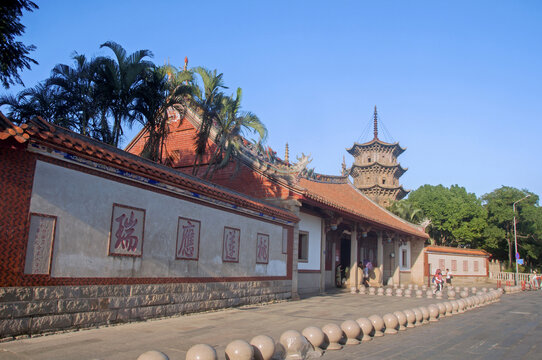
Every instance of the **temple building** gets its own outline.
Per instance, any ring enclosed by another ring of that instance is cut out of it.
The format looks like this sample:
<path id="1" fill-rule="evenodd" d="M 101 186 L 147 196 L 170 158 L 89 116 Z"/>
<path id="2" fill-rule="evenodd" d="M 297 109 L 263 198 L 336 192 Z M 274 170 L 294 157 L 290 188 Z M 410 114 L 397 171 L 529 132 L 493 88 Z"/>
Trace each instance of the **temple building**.
<path id="1" fill-rule="evenodd" d="M 402 167 L 397 161 L 397 157 L 405 151 L 397 142 L 393 143 L 384 142 L 378 138 L 378 118 L 377 109 L 375 105 L 374 114 L 374 136 L 372 140 L 361 144 L 356 142 L 353 146 L 347 149 L 347 152 L 354 156 L 354 163 L 348 170 L 343 160 L 343 173 L 353 178 L 354 186 L 371 199 L 383 207 L 388 207 L 394 201 L 402 199 L 408 194 L 409 190 L 405 190 L 399 182 L 399 179 L 407 169 Z"/>

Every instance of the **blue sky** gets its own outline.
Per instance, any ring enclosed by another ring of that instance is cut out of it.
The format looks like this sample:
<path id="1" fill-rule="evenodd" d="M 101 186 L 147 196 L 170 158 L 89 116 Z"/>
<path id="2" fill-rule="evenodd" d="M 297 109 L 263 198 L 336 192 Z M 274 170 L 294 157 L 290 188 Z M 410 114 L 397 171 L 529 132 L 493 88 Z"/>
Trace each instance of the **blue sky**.
<path id="1" fill-rule="evenodd" d="M 49 76 L 50 70 L 58 63 L 70 63 L 74 51 L 90 56 L 107 55 L 109 51 L 99 49 L 100 44 L 109 40 L 117 41 L 130 52 L 149 48 L 154 54 L 153 62 L 181 66 L 186 55 L 190 66 L 203 66 L 223 72 L 229 93 L 243 87 L 243 108 L 257 114 L 269 129 L 268 143 L 282 158 L 285 142 L 289 142 L 290 154 L 311 154 L 316 172 L 339 174 L 343 155 L 349 166 L 354 159 L 344 150 L 354 143 L 370 140 L 370 132 L 361 137 L 377 105 L 381 119 L 389 132 L 407 151 L 398 159 L 408 170 L 401 179 L 405 188 L 413 190 L 424 184 L 460 185 L 480 196 L 504 185 L 527 189 L 542 196 L 542 161 L 540 155 L 540 138 L 542 131 L 542 3 L 538 1 L 267 1 L 101 1 L 38 1 L 39 9 L 22 17 L 27 29 L 22 41 L 38 46 L 32 55 L 40 64 L 21 74 L 26 86 L 32 86 Z M 20 91 L 21 87 L 13 87 L 10 92 Z"/>

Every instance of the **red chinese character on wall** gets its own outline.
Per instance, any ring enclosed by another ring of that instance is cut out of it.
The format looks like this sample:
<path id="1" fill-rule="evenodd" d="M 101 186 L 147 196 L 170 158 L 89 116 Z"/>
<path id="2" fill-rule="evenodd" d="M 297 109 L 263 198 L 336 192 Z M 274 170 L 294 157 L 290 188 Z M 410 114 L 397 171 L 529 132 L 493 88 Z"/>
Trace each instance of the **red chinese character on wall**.
<path id="1" fill-rule="evenodd" d="M 200 222 L 196 220 L 181 218 L 179 218 L 178 230 L 177 239 L 177 248 L 176 257 L 180 259 L 197 260 L 198 258 L 199 242 Z"/>
<path id="2" fill-rule="evenodd" d="M 145 217 L 145 210 L 130 207 L 122 205 L 114 204 L 111 228 L 111 238 L 109 251 L 111 255 L 121 255 L 140 256 L 142 253 L 142 246 Z"/>
<path id="3" fill-rule="evenodd" d="M 269 235 L 263 234 L 258 234 L 257 236 L 256 249 L 256 263 L 265 264 L 269 263 Z"/>
<path id="4" fill-rule="evenodd" d="M 224 232 L 223 255 L 223 261 L 228 262 L 239 262 L 239 250 L 240 234 L 240 230 L 232 228 L 225 227 Z"/>
<path id="5" fill-rule="evenodd" d="M 134 213 L 132 210 L 129 218 L 124 214 L 116 218 L 115 221 L 118 222 L 118 228 L 115 234 L 117 240 L 115 244 L 116 249 L 120 247 L 124 250 L 133 252 L 137 250 L 138 241 L 138 237 L 133 234 L 138 221 L 135 217 Z"/>

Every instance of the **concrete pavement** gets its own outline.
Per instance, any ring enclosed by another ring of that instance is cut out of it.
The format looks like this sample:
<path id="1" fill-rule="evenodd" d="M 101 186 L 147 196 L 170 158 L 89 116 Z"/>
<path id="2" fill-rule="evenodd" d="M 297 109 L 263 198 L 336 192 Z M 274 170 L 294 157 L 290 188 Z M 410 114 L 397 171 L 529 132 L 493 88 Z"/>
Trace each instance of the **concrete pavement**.
<path id="1" fill-rule="evenodd" d="M 207 343 L 215 347 L 220 359 L 224 359 L 224 349 L 229 342 L 238 339 L 249 341 L 254 336 L 264 334 L 271 336 L 277 341 L 284 331 L 292 329 L 300 331 L 308 326 L 320 327 L 331 322 L 338 324 L 345 320 L 408 309 L 441 301 L 435 299 L 358 295 L 342 292 L 294 301 L 239 308 L 100 328 L 11 341 L 0 344 L 0 359 L 76 359 L 80 360 L 91 359 L 136 359 L 141 353 L 153 349 L 163 351 L 173 360 L 184 360 L 187 350 L 196 343 Z M 342 350 L 326 353 L 322 359 L 407 358 L 458 358 L 457 354 L 468 354 L 470 358 L 483 357 L 488 350 L 498 359 L 501 353 L 523 354 L 527 358 L 535 353 L 538 345 L 530 331 L 534 331 L 542 340 L 542 327 L 537 309 L 542 292 L 538 291 L 503 296 L 501 302 L 444 319 L 436 323 L 405 331 L 397 335 L 388 335 L 360 345 L 351 345 Z M 495 334 L 502 334 L 493 340 L 487 340 Z M 523 348 L 526 339 L 528 349 Z"/>

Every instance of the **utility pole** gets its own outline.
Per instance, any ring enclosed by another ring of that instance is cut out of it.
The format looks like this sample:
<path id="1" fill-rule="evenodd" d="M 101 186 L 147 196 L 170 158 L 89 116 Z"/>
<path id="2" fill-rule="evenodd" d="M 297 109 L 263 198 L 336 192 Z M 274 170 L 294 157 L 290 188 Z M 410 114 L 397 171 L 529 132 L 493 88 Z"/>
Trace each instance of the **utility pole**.
<path id="1" fill-rule="evenodd" d="M 531 196 L 529 195 L 528 195 L 520 199 L 513 203 L 513 208 L 514 218 L 513 218 L 515 245 L 515 258 L 516 266 L 515 281 L 515 285 L 519 284 L 518 283 L 518 256 L 517 241 L 516 224 L 515 209 L 515 205 L 519 202 Z"/>

